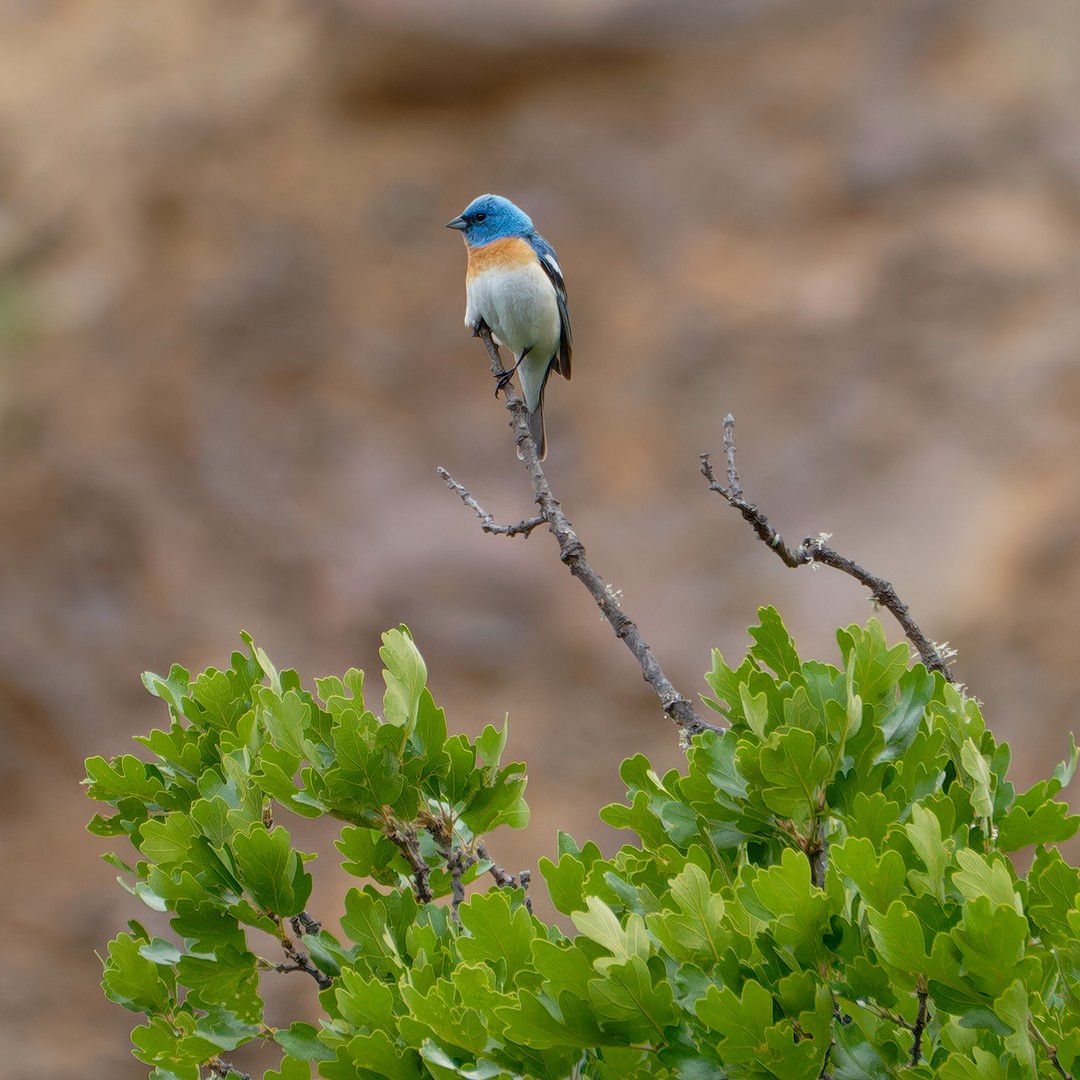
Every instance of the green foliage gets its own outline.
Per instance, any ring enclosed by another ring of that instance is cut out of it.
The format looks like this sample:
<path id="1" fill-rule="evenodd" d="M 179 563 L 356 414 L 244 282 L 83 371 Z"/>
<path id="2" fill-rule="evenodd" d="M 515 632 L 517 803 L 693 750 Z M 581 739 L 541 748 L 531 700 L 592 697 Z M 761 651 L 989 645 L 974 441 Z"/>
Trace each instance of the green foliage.
<path id="1" fill-rule="evenodd" d="M 1074 835 L 1080 823 L 1056 797 L 1077 766 L 1077 747 L 1052 778 L 1017 796 L 1005 775 L 1010 753 L 987 732 L 976 703 L 887 643 L 877 622 L 839 632 L 840 665 L 801 660 L 776 611 L 764 609 L 747 657 L 734 669 L 715 653 L 707 704 L 726 718 L 726 729 L 694 738 L 684 768 L 659 776 L 641 754 L 623 763 L 626 801 L 603 809 L 602 818 L 636 836 L 611 857 L 561 834 L 557 862 L 540 861 L 551 899 L 576 930 L 574 937 L 534 916 L 520 887 L 463 888 L 492 867 L 481 838 L 497 826 L 527 823 L 522 766 L 500 764 L 507 732 L 489 727 L 474 741 L 451 734 L 426 685 L 426 667 L 405 628 L 384 634 L 382 716 L 365 706 L 363 674 L 316 680 L 314 696 L 251 644 L 223 671 L 145 676 L 146 687 L 169 708 L 170 726 L 138 740 L 151 756 L 88 760 L 88 794 L 113 808 L 89 825 L 100 836 L 126 835 L 137 850 L 133 865 L 108 855 L 131 890 L 152 910 L 170 914 L 171 939 L 153 938 L 137 922 L 110 943 L 102 981 L 107 997 L 144 1018 L 133 1034 L 134 1053 L 156 1080 L 195 1080 L 203 1067 L 225 1076 L 221 1056 L 253 1040 L 272 1038 L 284 1055 L 272 1078 L 541 1078 L 785 1080 L 1060 1076 L 1080 1068 L 1080 873 L 1051 846 Z M 341 867 L 364 883 L 348 892 L 337 932 L 320 927 L 307 913 L 313 882 L 280 817 L 287 813 L 340 821 Z M 318 1023 L 268 1024 L 259 987 L 277 968 L 307 972 L 320 985 Z M 1034 846 L 1030 871 L 1021 877 L 1006 855 Z"/>

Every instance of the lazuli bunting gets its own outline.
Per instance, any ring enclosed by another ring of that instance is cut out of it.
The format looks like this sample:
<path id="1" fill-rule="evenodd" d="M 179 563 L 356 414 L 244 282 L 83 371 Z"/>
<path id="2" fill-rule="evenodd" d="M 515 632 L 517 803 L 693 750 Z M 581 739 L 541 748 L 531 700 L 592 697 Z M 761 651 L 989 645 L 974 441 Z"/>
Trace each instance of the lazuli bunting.
<path id="1" fill-rule="evenodd" d="M 462 231 L 468 254 L 465 325 L 474 332 L 486 323 L 496 341 L 513 353 L 522 391 L 529 417 L 529 429 L 541 460 L 547 455 L 543 411 L 545 385 L 552 370 L 570 379 L 572 343 L 564 279 L 554 249 L 535 229 L 531 218 L 505 197 L 489 194 L 476 198 L 459 216 L 448 222 L 446 227 Z"/>

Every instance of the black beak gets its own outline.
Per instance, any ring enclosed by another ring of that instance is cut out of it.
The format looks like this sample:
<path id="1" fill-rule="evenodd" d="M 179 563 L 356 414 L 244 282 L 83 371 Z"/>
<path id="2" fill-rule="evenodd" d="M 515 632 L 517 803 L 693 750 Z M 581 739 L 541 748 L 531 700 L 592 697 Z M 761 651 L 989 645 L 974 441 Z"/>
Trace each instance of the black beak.
<path id="1" fill-rule="evenodd" d="M 463 231 L 467 228 L 467 223 L 464 217 L 459 215 L 447 223 L 445 227 L 456 230 Z"/>

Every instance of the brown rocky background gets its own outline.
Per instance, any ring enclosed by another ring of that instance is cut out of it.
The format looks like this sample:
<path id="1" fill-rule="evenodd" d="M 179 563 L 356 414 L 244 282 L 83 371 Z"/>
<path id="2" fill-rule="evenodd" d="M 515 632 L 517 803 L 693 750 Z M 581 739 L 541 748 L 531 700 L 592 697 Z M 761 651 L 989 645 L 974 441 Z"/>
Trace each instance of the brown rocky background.
<path id="1" fill-rule="evenodd" d="M 1074 717 L 1080 598 L 1080 9 L 1073 0 L 872 3 L 835 0 L 606 0 L 548 3 L 415 0 L 0 0 L 0 840 L 5 882 L 0 998 L 1 1071 L 9 1078 L 138 1077 L 126 1043 L 131 1017 L 99 996 L 96 950 L 143 909 L 118 888 L 82 825 L 92 810 L 77 786 L 86 754 L 120 752 L 164 715 L 138 683 L 141 670 L 224 663 L 246 627 L 277 661 L 313 677 L 355 664 L 377 672 L 378 633 L 402 621 L 413 627 L 451 724 L 471 731 L 510 712 L 512 753 L 530 762 L 531 829 L 491 844 L 512 868 L 553 852 L 556 827 L 609 842 L 595 810 L 620 792 L 617 763 L 635 750 L 674 764 L 675 738 L 633 665 L 541 533 L 526 542 L 488 538 L 433 472 L 442 463 L 504 520 L 527 516 L 530 500 L 480 346 L 462 330 L 464 252 L 443 223 L 484 190 L 514 197 L 558 249 L 570 287 L 576 346 L 574 383 L 549 387 L 549 476 L 593 556 L 683 692 L 701 693 L 711 645 L 738 656 L 758 604 L 776 603 L 806 652 L 833 658 L 832 627 L 871 614 L 860 588 L 831 572 L 787 572 L 701 482 L 697 453 L 720 448 L 720 417 L 733 410 L 747 491 L 791 539 L 828 529 L 838 547 L 893 580 L 930 636 L 960 648 L 957 670 L 1014 751 L 1015 780 L 1028 784 L 1062 758 Z M 325 865 L 313 912 L 333 920 L 346 884 Z"/>

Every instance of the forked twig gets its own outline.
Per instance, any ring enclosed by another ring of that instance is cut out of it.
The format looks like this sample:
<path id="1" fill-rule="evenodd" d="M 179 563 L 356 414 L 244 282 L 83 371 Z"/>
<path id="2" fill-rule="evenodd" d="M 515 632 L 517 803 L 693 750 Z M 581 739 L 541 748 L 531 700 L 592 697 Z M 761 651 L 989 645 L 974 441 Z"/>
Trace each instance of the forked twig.
<path id="1" fill-rule="evenodd" d="M 734 418 L 729 412 L 723 422 L 727 485 L 722 484 L 716 477 L 709 454 L 701 454 L 701 472 L 708 481 L 710 490 L 716 492 L 743 516 L 758 536 L 787 566 L 794 568 L 811 563 L 821 563 L 846 573 L 868 588 L 874 601 L 892 613 L 929 671 L 938 671 L 950 683 L 955 681 L 948 663 L 956 653 L 945 645 L 938 645 L 929 639 L 914 620 L 891 583 L 872 574 L 827 544 L 828 534 L 805 538 L 797 548 L 789 546 L 756 505 L 748 501 L 744 496 L 735 462 L 736 449 L 733 438 Z"/>
<path id="2" fill-rule="evenodd" d="M 471 495 L 465 486 L 457 482 L 445 469 L 439 468 L 439 474 L 466 505 L 477 513 L 486 532 L 507 535 L 527 534 L 540 524 L 546 524 L 558 543 L 560 558 L 574 576 L 586 587 L 618 638 L 624 642 L 638 661 L 643 677 L 657 696 L 664 711 L 687 738 L 707 730 L 720 731 L 719 727 L 706 721 L 698 714 L 691 701 L 680 694 L 667 678 L 652 650 L 642 637 L 635 623 L 623 612 L 615 594 L 589 563 L 584 547 L 552 492 L 528 429 L 526 409 L 512 382 L 506 381 L 500 387 L 511 415 L 511 425 L 520 454 L 531 479 L 536 502 L 540 511 L 537 519 L 528 519 L 514 526 L 499 526 Z M 501 380 L 506 374 L 498 349 L 487 327 L 482 323 L 476 334 L 483 340 L 490 359 L 493 374 Z"/>
<path id="3" fill-rule="evenodd" d="M 384 834 L 398 849 L 411 868 L 414 891 L 417 902 L 421 904 L 429 903 L 435 898 L 430 883 L 431 868 L 427 863 L 420 850 L 419 842 L 415 829 L 403 825 L 392 818 L 388 818 L 383 830 Z"/>
<path id="4" fill-rule="evenodd" d="M 274 964 L 273 970 L 280 973 L 296 971 L 301 971 L 312 977 L 321 989 L 326 989 L 332 985 L 332 980 L 312 962 L 307 952 L 300 948 L 285 930 L 284 920 L 279 920 L 279 941 L 289 963 Z"/>
<path id="5" fill-rule="evenodd" d="M 485 844 L 481 841 L 476 846 L 475 850 L 478 858 L 489 863 L 488 871 L 500 888 L 521 888 L 525 894 L 524 904 L 527 910 L 532 913 L 532 902 L 528 892 L 531 881 L 531 872 L 526 869 L 521 871 L 516 877 L 508 872 L 493 860 Z"/>
<path id="6" fill-rule="evenodd" d="M 501 525 L 496 523 L 493 515 L 482 507 L 465 486 L 455 480 L 447 470 L 440 466 L 436 471 L 450 489 L 459 495 L 465 505 L 474 511 L 480 520 L 482 531 L 493 535 L 520 536 L 528 537 L 534 529 L 545 523 L 546 519 L 541 514 L 512 525 Z"/>

